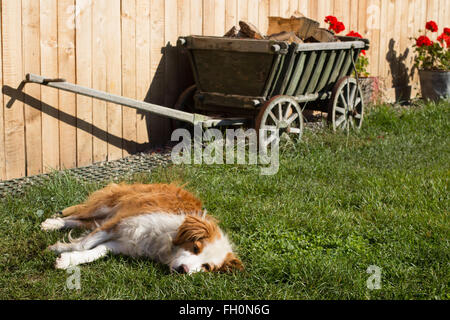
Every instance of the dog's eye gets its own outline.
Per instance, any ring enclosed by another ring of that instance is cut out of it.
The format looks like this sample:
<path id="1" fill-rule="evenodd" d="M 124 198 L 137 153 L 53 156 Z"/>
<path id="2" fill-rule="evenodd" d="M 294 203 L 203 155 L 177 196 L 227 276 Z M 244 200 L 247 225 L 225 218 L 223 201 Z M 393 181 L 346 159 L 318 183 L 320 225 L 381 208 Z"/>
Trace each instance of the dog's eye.
<path id="1" fill-rule="evenodd" d="M 194 254 L 198 254 L 200 250 L 199 251 L 199 247 L 195 244 L 194 243 L 193 250 Z"/>
<path id="2" fill-rule="evenodd" d="M 211 271 L 211 266 L 208 264 L 203 264 L 202 267 L 207 271 Z"/>

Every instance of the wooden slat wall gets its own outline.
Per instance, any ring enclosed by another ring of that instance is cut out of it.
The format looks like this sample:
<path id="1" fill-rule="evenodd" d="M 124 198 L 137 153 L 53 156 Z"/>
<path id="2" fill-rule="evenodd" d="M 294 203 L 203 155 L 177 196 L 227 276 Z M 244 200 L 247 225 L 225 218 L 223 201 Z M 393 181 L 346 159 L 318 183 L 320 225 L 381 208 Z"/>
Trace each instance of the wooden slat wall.
<path id="1" fill-rule="evenodd" d="M 23 91 L 16 91 L 26 73 L 38 73 L 50 77 L 59 77 L 90 87 L 171 107 L 190 79 L 185 76 L 186 59 L 174 50 L 178 36 L 192 34 L 221 35 L 242 19 L 249 20 L 265 32 L 268 26 L 267 17 L 271 15 L 289 17 L 297 10 L 325 25 L 324 16 L 332 14 L 344 21 L 348 31 L 356 30 L 371 40 L 371 49 L 368 53 L 371 73 L 380 77 L 385 88 L 385 97 L 391 99 L 411 91 L 414 96 L 418 89 L 417 72 L 411 72 L 413 59 L 410 36 L 417 36 L 427 20 L 434 19 L 442 27 L 450 27 L 450 0 L 38 0 L 1 0 L 1 23 L 0 80 L 5 89 L 0 98 L 0 180 L 9 179 L 46 172 L 55 169 L 83 166 L 99 161 L 116 159 L 147 149 L 150 145 L 164 142 L 170 132 L 170 122 L 142 112 L 108 103 L 35 85 L 27 85 Z"/>

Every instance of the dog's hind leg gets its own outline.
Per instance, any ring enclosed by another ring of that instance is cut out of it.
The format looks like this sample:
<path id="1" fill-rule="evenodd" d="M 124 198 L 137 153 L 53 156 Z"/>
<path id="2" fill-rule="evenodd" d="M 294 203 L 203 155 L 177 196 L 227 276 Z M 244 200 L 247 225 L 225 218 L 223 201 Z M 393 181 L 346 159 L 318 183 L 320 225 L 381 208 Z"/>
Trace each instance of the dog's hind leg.
<path id="1" fill-rule="evenodd" d="M 55 244 L 48 247 L 48 249 L 57 253 L 60 253 L 72 251 L 82 251 L 89 250 L 99 245 L 112 239 L 111 233 L 97 229 L 91 233 L 86 236 L 73 241 L 69 243 L 58 242 Z"/>
<path id="2" fill-rule="evenodd" d="M 114 241 L 110 241 L 99 245 L 89 250 L 69 252 L 62 253 L 60 257 L 56 261 L 55 268 L 60 269 L 67 269 L 71 267 L 95 261 L 105 256 L 110 252 L 116 252 L 117 243 Z"/>
<path id="3" fill-rule="evenodd" d="M 127 185 L 110 184 L 106 187 L 91 194 L 87 200 L 84 203 L 67 208 L 59 213 L 64 217 L 75 217 L 79 219 L 87 220 L 97 218 L 106 218 L 114 213 L 114 209 L 120 202 L 121 198 L 130 192 L 131 187 Z"/>
<path id="4" fill-rule="evenodd" d="M 41 223 L 41 230 L 46 231 L 51 231 L 65 229 L 81 228 L 89 226 L 85 222 L 75 219 L 65 218 L 61 218 L 55 217 L 57 218 L 50 218 Z"/>

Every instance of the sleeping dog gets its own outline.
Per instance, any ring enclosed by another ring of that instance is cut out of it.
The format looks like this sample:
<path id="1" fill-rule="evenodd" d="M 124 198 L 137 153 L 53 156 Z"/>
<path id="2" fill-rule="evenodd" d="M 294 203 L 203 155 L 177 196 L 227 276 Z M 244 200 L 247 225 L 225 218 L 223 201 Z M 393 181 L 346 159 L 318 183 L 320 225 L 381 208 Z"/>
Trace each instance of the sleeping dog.
<path id="1" fill-rule="evenodd" d="M 209 272 L 213 271 L 226 272 L 234 269 L 243 270 L 243 265 L 233 252 L 230 241 L 217 224 L 216 220 L 202 211 L 202 202 L 192 194 L 181 187 L 171 184 L 112 184 L 94 193 L 82 204 L 65 209 L 59 215 L 44 221 L 40 228 L 45 231 L 78 228 L 86 228 L 91 232 L 77 240 L 70 239 L 70 243 L 58 242 L 48 248 L 61 256 L 56 261 L 56 268 L 63 269 L 94 261 L 105 256 L 109 253 L 126 255 L 134 257 L 146 257 L 169 266 L 171 271 L 188 274 L 204 271 Z"/>

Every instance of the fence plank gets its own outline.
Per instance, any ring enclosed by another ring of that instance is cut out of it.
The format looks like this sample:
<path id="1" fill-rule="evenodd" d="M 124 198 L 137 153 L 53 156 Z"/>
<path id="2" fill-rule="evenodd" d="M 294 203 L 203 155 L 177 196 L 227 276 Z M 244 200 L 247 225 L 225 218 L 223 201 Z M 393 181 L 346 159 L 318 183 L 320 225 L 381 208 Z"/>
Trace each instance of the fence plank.
<path id="1" fill-rule="evenodd" d="M 78 13 L 76 17 L 76 79 L 78 84 L 92 88 L 92 74 L 93 70 L 92 59 L 92 0 L 77 0 L 76 3 Z M 92 150 L 93 146 L 92 131 L 93 103 L 92 99 L 78 94 L 76 98 L 77 126 L 77 166 L 87 166 L 93 162 L 93 155 Z"/>
<path id="2" fill-rule="evenodd" d="M 290 17 L 290 7 L 289 9 L 290 4 L 290 0 L 280 0 L 280 16 L 286 18 Z"/>
<path id="3" fill-rule="evenodd" d="M 237 7 L 238 13 L 238 21 L 244 20 L 242 21 L 248 21 L 248 0 L 238 0 L 238 9 Z"/>
<path id="4" fill-rule="evenodd" d="M 144 100 L 147 94 L 148 89 L 150 86 L 150 2 L 147 0 L 136 0 L 136 94 L 138 100 Z M 137 129 L 137 151 L 145 151 L 149 143 L 149 132 L 147 124 L 148 113 L 139 111 L 138 110 L 136 123 Z"/>
<path id="5" fill-rule="evenodd" d="M 122 75 L 120 66 L 121 64 L 121 7 L 120 0 L 109 0 L 106 12 L 106 23 L 107 35 L 106 39 L 107 65 L 107 92 L 120 95 L 122 92 L 121 83 L 122 85 Z M 122 158 L 122 127 L 123 123 L 122 118 L 122 106 L 110 103 L 107 103 L 108 142 L 108 160 L 116 160 Z"/>
<path id="6" fill-rule="evenodd" d="M 65 79 L 73 84 L 76 80 L 75 41 L 75 29 L 74 0 L 58 0 L 58 67 L 59 77 Z M 76 112 L 76 99 L 75 94 L 62 91 L 59 91 L 59 99 L 60 121 L 59 125 L 60 147 L 60 165 L 62 169 L 67 169 L 76 167 L 76 122 L 75 118 Z"/>
<path id="7" fill-rule="evenodd" d="M 223 0 L 215 0 L 214 7 L 214 35 L 217 36 L 223 36 L 226 31 L 225 30 L 225 1 Z"/>
<path id="8" fill-rule="evenodd" d="M 309 0 L 299 0 L 299 11 L 306 16 L 309 16 L 308 1 Z"/>
<path id="9" fill-rule="evenodd" d="M 22 38 L 21 11 L 21 1 L 9 0 L 2 2 L 3 61 L 3 85 L 17 88 L 20 84 L 23 78 L 22 55 L 22 43 L 17 40 Z M 25 163 L 24 126 L 23 103 L 19 101 L 15 101 L 11 106 L 7 107 L 11 97 L 5 96 L 4 101 L 5 106 L 4 111 L 5 152 L 8 156 L 6 159 L 6 179 L 18 178 L 25 175 Z"/>
<path id="10" fill-rule="evenodd" d="M 259 12 L 259 16 L 258 20 L 259 22 L 258 27 L 260 31 L 264 34 L 267 34 L 268 29 L 268 25 L 269 5 L 269 0 L 261 0 L 259 3 L 259 9 L 258 7 Z"/>
<path id="11" fill-rule="evenodd" d="M 5 144 L 4 146 L 5 141 L 4 136 L 5 138 L 4 123 L 4 98 L 3 94 L 0 94 L 0 179 L 2 180 L 6 179 L 6 162 Z M 0 52 L 0 84 L 3 88 L 3 54 L 1 49 Z M 1 29 L 2 24 L 3 18 L 2 20 L 2 16 L 0 13 L 0 31 Z"/>
<path id="12" fill-rule="evenodd" d="M 165 2 L 164 0 L 152 0 L 151 3 L 151 70 L 151 85 L 147 94 L 146 101 L 160 105 L 164 105 L 164 71 L 165 69 L 163 60 L 161 50 L 165 43 L 164 30 Z M 165 138 L 169 124 L 168 119 L 153 115 L 150 115 L 150 132 L 152 145 L 160 145 L 164 143 Z"/>
<path id="13" fill-rule="evenodd" d="M 225 27 L 226 31 L 230 30 L 233 26 L 237 26 L 238 21 L 237 20 L 237 0 L 225 0 Z"/>
<path id="14" fill-rule="evenodd" d="M 53 169 L 59 169 L 59 123 L 58 119 L 59 115 L 58 94 L 57 90 L 42 86 L 41 89 L 42 113 L 42 140 L 43 172 L 48 172 Z M 57 41 L 58 37 L 57 30 L 57 0 L 40 0 L 40 25 L 41 59 L 41 73 L 47 77 L 58 77 L 58 56 Z"/>
<path id="15" fill-rule="evenodd" d="M 280 16 L 280 1 L 282 0 L 270 0 L 270 8 L 269 6 L 270 12 L 270 16 Z M 311 0 L 307 0 L 309 1 Z"/>
<path id="16" fill-rule="evenodd" d="M 190 9 L 191 9 L 190 13 L 191 19 L 191 34 L 194 35 L 200 35 L 204 34 L 203 25 L 204 14 L 203 13 L 203 7 L 202 0 L 190 0 L 191 4 Z"/>
<path id="17" fill-rule="evenodd" d="M 40 65 L 40 16 L 39 18 L 40 5 L 39 1 L 31 0 L 24 0 L 22 1 L 23 49 L 23 59 L 24 73 L 32 73 L 41 74 Z M 25 119 L 25 137 L 26 153 L 27 175 L 36 175 L 42 173 L 42 132 L 41 105 L 39 104 L 34 107 L 29 105 L 27 97 L 25 99 L 24 111 Z M 40 90 L 40 86 L 30 84 L 23 89 L 26 94 L 39 101 L 41 99 Z"/>
<path id="18" fill-rule="evenodd" d="M 248 21 L 257 26 L 259 25 L 259 1 L 257 0 L 249 0 L 248 3 Z"/>
<path id="19" fill-rule="evenodd" d="M 203 29 L 204 35 L 209 36 L 213 36 L 214 34 L 215 17 L 214 16 L 214 0 L 203 0 L 203 8 L 204 14 L 203 25 Z"/>
<path id="20" fill-rule="evenodd" d="M 107 64 L 107 47 L 105 34 L 107 34 L 106 13 L 109 0 L 95 0 L 93 3 L 93 54 L 92 61 L 95 68 L 93 68 L 92 81 L 93 88 L 102 91 L 107 91 Z M 104 161 L 107 160 L 108 150 L 108 140 L 107 131 L 108 127 L 107 118 L 107 106 L 106 102 L 95 99 L 93 101 L 93 156 L 94 162 Z"/>
<path id="21" fill-rule="evenodd" d="M 122 84 L 122 92 L 123 96 L 136 99 L 136 17 L 136 0 L 122 0 Z M 136 145 L 135 143 L 137 138 L 136 127 L 136 110 L 134 109 L 125 107 L 123 110 L 123 153 L 125 157 L 136 152 Z"/>

